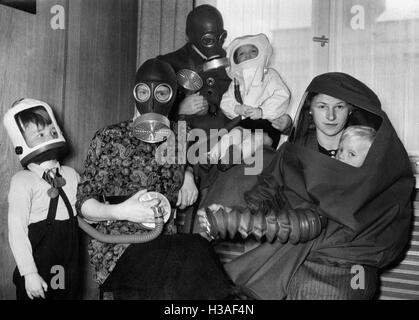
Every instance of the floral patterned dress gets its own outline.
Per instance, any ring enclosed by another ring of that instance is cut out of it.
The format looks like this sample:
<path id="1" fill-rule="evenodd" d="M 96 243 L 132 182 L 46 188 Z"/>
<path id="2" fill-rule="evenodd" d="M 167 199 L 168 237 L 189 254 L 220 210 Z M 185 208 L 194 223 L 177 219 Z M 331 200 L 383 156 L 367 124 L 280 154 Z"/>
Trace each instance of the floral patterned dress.
<path id="1" fill-rule="evenodd" d="M 84 166 L 85 166 L 78 189 L 76 209 L 80 214 L 82 205 L 85 201 L 92 198 L 102 202 L 107 196 L 130 196 L 142 189 L 159 192 L 167 197 L 173 208 L 177 200 L 178 192 L 183 183 L 185 164 L 159 164 L 155 158 L 156 150 L 161 144 L 154 144 L 146 143 L 134 137 L 133 132 L 133 121 L 129 120 L 103 129 L 96 133 L 90 144 Z M 94 276 L 96 281 L 103 284 L 128 246 L 130 244 L 108 244 L 92 239 L 89 244 L 88 250 L 91 264 L 94 268 Z M 96 229 L 103 233 L 117 235 L 138 233 L 146 230 L 140 224 L 127 221 L 104 221 L 97 224 Z M 172 216 L 165 225 L 163 233 L 168 234 L 177 233 Z M 172 126 L 176 136 L 177 126 Z"/>

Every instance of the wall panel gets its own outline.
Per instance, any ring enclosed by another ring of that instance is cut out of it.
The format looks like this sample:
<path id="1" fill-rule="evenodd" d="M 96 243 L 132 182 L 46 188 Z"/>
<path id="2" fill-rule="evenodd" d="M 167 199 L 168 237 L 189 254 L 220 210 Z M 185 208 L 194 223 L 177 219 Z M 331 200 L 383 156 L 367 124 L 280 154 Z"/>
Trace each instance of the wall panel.
<path id="1" fill-rule="evenodd" d="M 68 162 L 75 167 L 80 170 L 86 154 L 88 144 L 95 131 L 105 126 L 127 119 L 132 116 L 134 102 L 132 91 L 136 68 L 136 39 L 137 17 L 137 2 L 133 0 L 71 0 L 69 4 L 69 30 L 67 58 L 67 71 L 65 93 L 65 124 L 67 128 L 66 132 L 72 144 L 73 152 Z"/>
<path id="2" fill-rule="evenodd" d="M 141 65 L 145 60 L 155 57 L 160 54 L 164 54 L 178 49 L 184 45 L 187 40 L 185 32 L 186 20 L 187 15 L 193 8 L 193 0 L 139 0 L 138 17 L 137 66 Z"/>
<path id="3" fill-rule="evenodd" d="M 63 113 L 62 98 L 64 79 L 64 56 L 66 36 L 66 30 L 53 30 L 50 26 L 50 20 L 52 16 L 50 12 L 51 1 L 38 0 L 38 14 L 34 15 L 0 5 L 0 105 L 1 123 L 4 114 L 15 100 L 22 97 L 30 97 L 47 101 L 52 105 L 58 117 Z M 7 135 L 3 125 L 0 125 L 0 146 L 2 151 L 0 155 L 0 274 L 0 299 L 14 298 L 14 286 L 11 281 L 11 276 L 14 266 L 14 261 L 8 243 L 7 214 L 7 196 L 10 180 L 14 173 L 21 168 Z M 56 0 L 53 4 L 67 5 L 67 0 Z"/>

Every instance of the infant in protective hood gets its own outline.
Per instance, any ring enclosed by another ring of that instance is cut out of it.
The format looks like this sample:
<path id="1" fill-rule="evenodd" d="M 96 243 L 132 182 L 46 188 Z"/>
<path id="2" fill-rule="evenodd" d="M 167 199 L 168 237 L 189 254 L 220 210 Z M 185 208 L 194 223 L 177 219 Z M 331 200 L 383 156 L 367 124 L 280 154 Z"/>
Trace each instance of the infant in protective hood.
<path id="1" fill-rule="evenodd" d="M 222 137 L 219 143 L 214 146 L 209 153 L 210 162 L 216 162 L 224 157 L 231 145 L 241 147 L 243 160 L 249 157 L 262 145 L 277 148 L 281 134 L 292 126 L 291 116 L 287 115 L 290 99 L 290 91 L 276 70 L 268 67 L 269 60 L 273 52 L 272 47 L 265 33 L 240 37 L 233 40 L 227 49 L 227 56 L 230 62 L 227 72 L 232 81 L 227 91 L 223 96 L 220 107 L 226 116 L 231 119 L 242 117 L 238 126 Z M 251 129 L 252 135 L 243 135 L 243 129 Z"/>

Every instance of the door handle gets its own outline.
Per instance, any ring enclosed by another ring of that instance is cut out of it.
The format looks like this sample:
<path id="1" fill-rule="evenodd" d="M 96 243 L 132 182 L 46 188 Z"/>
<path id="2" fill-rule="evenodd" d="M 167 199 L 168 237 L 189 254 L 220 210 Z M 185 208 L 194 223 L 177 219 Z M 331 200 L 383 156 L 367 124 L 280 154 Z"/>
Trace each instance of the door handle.
<path id="1" fill-rule="evenodd" d="M 312 41 L 313 40 L 315 42 L 319 42 L 321 43 L 321 47 L 324 47 L 326 43 L 329 43 L 329 38 L 328 38 L 324 35 L 320 36 L 322 37 L 313 37 Z"/>

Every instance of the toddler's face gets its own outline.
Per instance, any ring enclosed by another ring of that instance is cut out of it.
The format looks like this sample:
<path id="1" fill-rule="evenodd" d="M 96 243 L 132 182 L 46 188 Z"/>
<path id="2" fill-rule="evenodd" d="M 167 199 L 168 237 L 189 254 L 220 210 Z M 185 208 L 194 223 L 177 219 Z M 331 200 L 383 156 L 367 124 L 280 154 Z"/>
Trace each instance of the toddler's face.
<path id="1" fill-rule="evenodd" d="M 245 61 L 256 58 L 258 54 L 258 50 L 256 46 L 249 44 L 241 46 L 240 47 L 236 49 L 237 63 L 238 64 L 239 64 Z"/>
<path id="2" fill-rule="evenodd" d="M 371 144 L 368 140 L 361 138 L 357 136 L 353 136 L 351 137 L 347 137 L 341 141 L 340 145 L 339 145 L 336 157 L 338 160 L 355 167 L 361 167 L 365 159 L 370 148 Z"/>
<path id="3" fill-rule="evenodd" d="M 27 144 L 30 148 L 34 147 L 42 143 L 50 140 L 55 139 L 58 137 L 58 133 L 56 129 L 52 123 L 51 124 L 44 127 L 40 126 L 38 126 L 31 122 L 26 126 L 24 133 L 24 137 Z"/>

